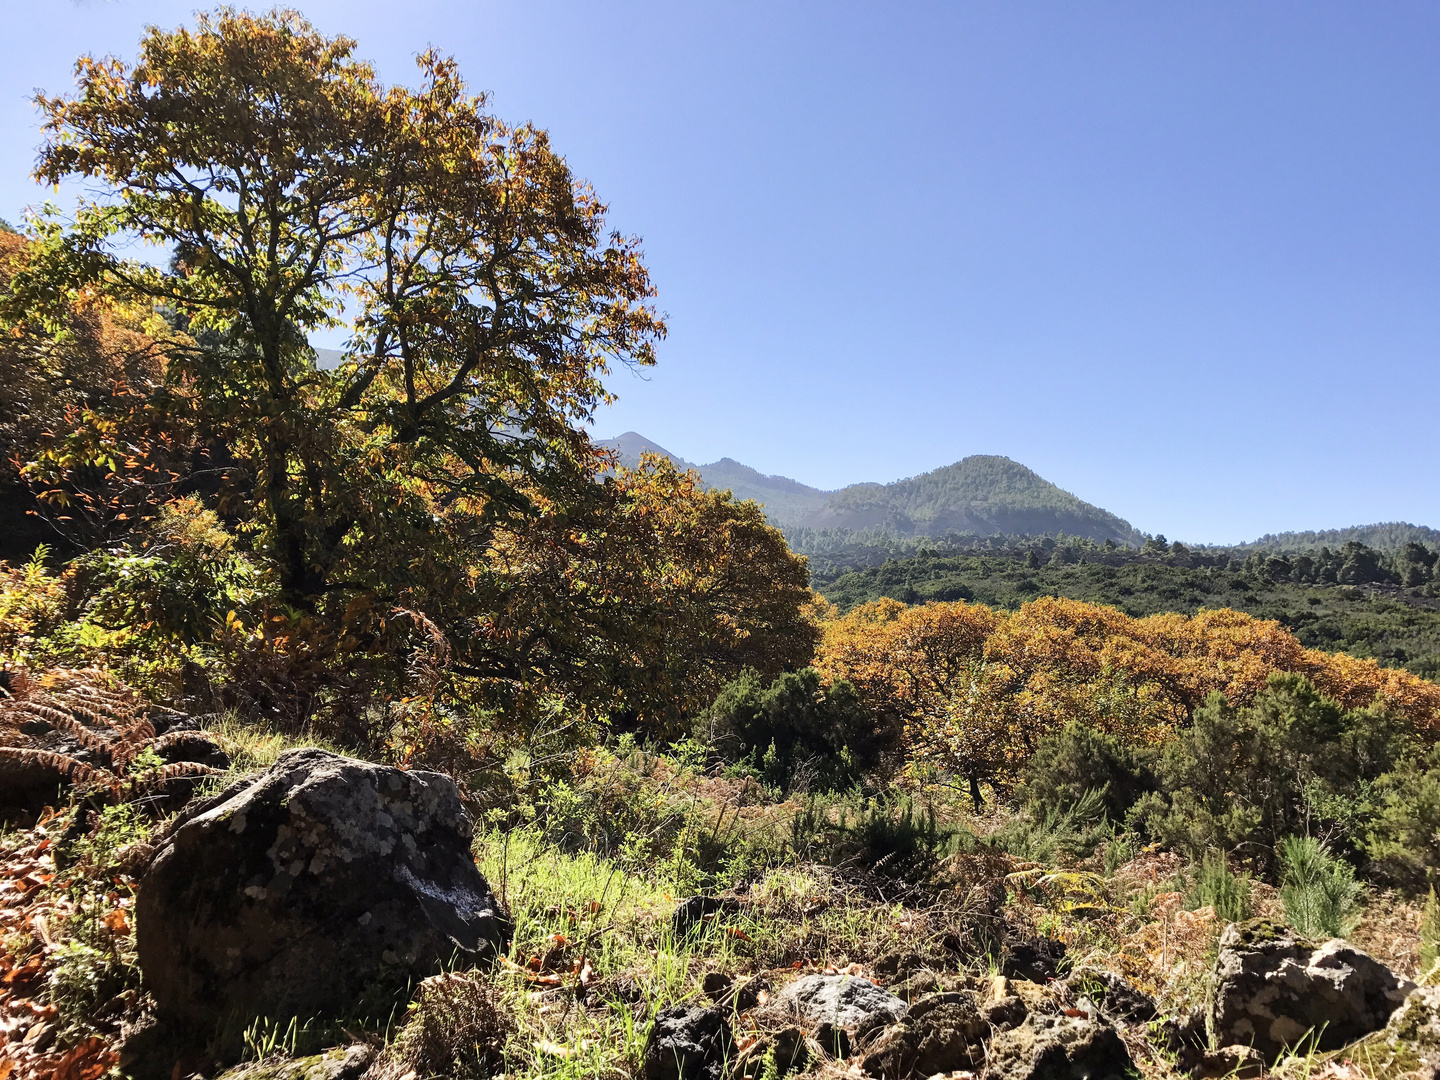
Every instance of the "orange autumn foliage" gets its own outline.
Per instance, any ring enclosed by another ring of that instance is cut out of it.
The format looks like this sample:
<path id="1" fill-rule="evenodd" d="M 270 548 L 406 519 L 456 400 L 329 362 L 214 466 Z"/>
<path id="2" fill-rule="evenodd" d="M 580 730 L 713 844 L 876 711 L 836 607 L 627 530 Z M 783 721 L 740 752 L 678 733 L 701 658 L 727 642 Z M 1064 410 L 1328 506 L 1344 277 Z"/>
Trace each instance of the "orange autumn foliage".
<path id="1" fill-rule="evenodd" d="M 1000 786 L 1015 778 L 1041 738 L 1074 720 L 1135 741 L 1160 743 L 1215 691 L 1237 706 L 1250 703 L 1274 672 L 1305 674 L 1325 694 L 1348 708 L 1379 704 L 1405 718 L 1419 730 L 1440 732 L 1440 686 L 1408 673 L 1380 667 L 1373 661 L 1309 650 L 1277 622 L 1226 609 L 1201 612 L 1192 617 L 1169 614 L 1135 619 L 1113 608 L 1058 598 L 1041 598 L 1011 614 L 961 602 L 911 606 L 883 598 L 826 623 L 816 665 L 825 677 L 851 680 L 870 707 L 906 725 L 912 772 L 939 771 L 966 779 L 978 804 L 981 781 Z"/>

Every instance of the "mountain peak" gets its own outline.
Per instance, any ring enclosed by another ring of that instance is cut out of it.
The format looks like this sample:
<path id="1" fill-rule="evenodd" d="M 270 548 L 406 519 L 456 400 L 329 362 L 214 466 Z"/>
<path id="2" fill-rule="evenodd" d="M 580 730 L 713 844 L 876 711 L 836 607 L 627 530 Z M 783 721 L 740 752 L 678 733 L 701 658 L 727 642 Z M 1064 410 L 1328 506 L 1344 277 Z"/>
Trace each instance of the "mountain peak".
<path id="1" fill-rule="evenodd" d="M 970 455 L 954 463 L 889 484 L 861 483 L 826 492 L 786 477 L 764 474 L 727 456 L 707 465 L 694 466 L 633 431 L 599 443 L 618 450 L 623 464 L 633 466 L 644 451 L 655 452 L 699 473 L 707 488 L 732 490 L 736 497 L 761 502 L 772 524 L 789 528 L 864 530 L 882 529 L 907 536 L 957 533 L 1066 534 L 1127 543 L 1139 542 L 1140 534 L 1127 522 L 1064 491 L 1021 464 L 1001 455 Z"/>

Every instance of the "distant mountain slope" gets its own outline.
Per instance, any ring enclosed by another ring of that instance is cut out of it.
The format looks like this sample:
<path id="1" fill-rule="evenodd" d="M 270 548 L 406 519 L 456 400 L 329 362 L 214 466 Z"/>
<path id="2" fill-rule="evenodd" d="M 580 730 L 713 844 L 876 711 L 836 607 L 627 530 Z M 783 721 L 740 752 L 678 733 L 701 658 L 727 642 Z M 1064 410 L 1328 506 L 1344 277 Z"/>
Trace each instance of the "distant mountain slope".
<path id="1" fill-rule="evenodd" d="M 634 431 L 599 443 L 617 450 L 622 464 L 633 467 L 643 452 L 656 452 L 698 472 L 708 487 L 730 489 L 737 497 L 762 502 L 771 521 L 777 525 L 817 530 L 882 531 L 901 536 L 935 536 L 953 533 L 1038 535 L 1060 533 L 1138 545 L 1144 537 L 1127 522 L 1060 489 L 1022 465 L 1004 457 L 977 455 L 922 475 L 888 484 L 862 483 L 829 493 L 781 476 L 765 475 L 728 457 L 707 465 L 692 465 Z"/>
<path id="2" fill-rule="evenodd" d="M 618 451 L 621 465 L 634 468 L 643 452 L 651 452 L 669 458 L 682 468 L 691 469 L 699 473 L 707 488 L 730 489 L 738 499 L 753 499 L 763 505 L 770 520 L 777 524 L 788 524 L 823 505 L 832 493 L 813 488 L 785 477 L 765 475 L 728 457 L 707 465 L 695 465 L 673 454 L 658 444 L 632 431 L 613 439 L 599 440 L 598 444 Z"/>
<path id="3" fill-rule="evenodd" d="M 620 465 L 631 469 L 638 465 L 641 455 L 645 453 L 653 453 L 670 459 L 683 469 L 697 469 L 698 467 L 671 453 L 659 445 L 633 431 L 629 431 L 613 439 L 596 440 L 596 445 L 616 450 Z"/>
<path id="4" fill-rule="evenodd" d="M 727 457 L 708 465 L 700 466 L 698 470 L 708 487 L 730 489 L 738 498 L 753 499 L 764 505 L 768 517 L 776 524 L 787 524 L 798 521 L 821 508 L 834 493 L 820 490 L 782 476 L 766 475 Z"/>
<path id="5" fill-rule="evenodd" d="M 1010 534 L 1065 534 L 1136 544 L 1144 538 L 1127 522 L 1066 492 L 1017 462 L 1001 456 L 976 455 L 934 471 L 886 485 L 860 484 L 843 489 L 796 524 L 813 529 L 886 529 L 902 535 L 942 535 L 947 533 Z"/>
<path id="6" fill-rule="evenodd" d="M 1275 550 L 1295 551 L 1324 546 L 1338 548 L 1349 542 L 1358 542 L 1376 550 L 1388 552 L 1398 551 L 1408 543 L 1419 543 L 1440 547 L 1440 530 L 1402 522 L 1388 522 L 1332 530 L 1287 532 L 1262 536 L 1256 540 L 1236 547 Z"/>

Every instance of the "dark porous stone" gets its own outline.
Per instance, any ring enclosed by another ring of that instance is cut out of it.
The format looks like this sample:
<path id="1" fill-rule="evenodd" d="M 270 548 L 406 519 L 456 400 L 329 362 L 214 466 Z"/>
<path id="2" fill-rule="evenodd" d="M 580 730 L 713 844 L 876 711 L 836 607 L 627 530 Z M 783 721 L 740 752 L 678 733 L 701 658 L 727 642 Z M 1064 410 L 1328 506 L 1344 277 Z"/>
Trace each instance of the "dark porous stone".
<path id="1" fill-rule="evenodd" d="M 642 1062 L 641 1075 L 644 1080 L 721 1080 L 733 1047 L 733 1038 L 723 1010 L 718 1008 L 688 1007 L 682 1005 L 669 1007 L 658 1013 L 647 1040 Z"/>
<path id="2" fill-rule="evenodd" d="M 992 1028 L 1003 1030 L 1019 1026 L 1028 1016 L 1029 1011 L 1023 999 L 1016 995 L 1010 994 L 999 998 L 988 1000 L 981 1008 L 981 1015 Z"/>
<path id="3" fill-rule="evenodd" d="M 202 1033 L 252 1017 L 338 1018 L 353 1015 L 365 994 L 386 994 L 455 964 L 491 960 L 508 942 L 510 928 L 470 853 L 472 826 L 452 781 L 440 774 L 402 771 L 309 748 L 285 753 L 269 768 L 184 811 L 169 828 L 139 885 L 136 907 L 138 960 L 148 989 L 154 994 L 161 1016 L 182 1029 Z"/>
<path id="4" fill-rule="evenodd" d="M 1026 980 L 1040 984 L 1057 976 L 1066 954 L 1066 948 L 1063 942 L 1049 937 L 1015 941 L 1007 944 L 1002 962 L 1002 973 L 1008 978 Z"/>
<path id="5" fill-rule="evenodd" d="M 778 1032 L 762 1034 L 736 1059 L 733 1074 L 736 1080 L 762 1080 L 767 1068 L 767 1060 L 773 1059 L 776 1073 L 781 1077 L 803 1071 L 810 1063 L 811 1055 L 804 1033 L 799 1027 L 791 1026 Z"/>
<path id="6" fill-rule="evenodd" d="M 1139 1023 L 1155 1019 L 1158 1013 L 1154 1000 L 1128 983 L 1120 976 L 1105 970 L 1093 968 L 1082 968 L 1071 973 L 1065 980 L 1066 986 L 1072 993 L 1085 996 L 1096 1004 L 1103 1015 L 1112 1022 Z"/>
<path id="7" fill-rule="evenodd" d="M 739 908 L 738 902 L 730 898 L 722 898 L 703 896 L 693 896 L 679 903 L 672 916 L 672 928 L 676 937 L 686 937 L 716 923 L 716 916 L 734 914 Z"/>
<path id="8" fill-rule="evenodd" d="M 1138 1073 L 1123 1041 L 1114 1028 L 1107 1024 L 1087 1017 L 1073 1017 L 1032 1013 L 1021 1026 L 996 1034 L 991 1043 L 987 1076 L 995 1080 L 1132 1080 Z"/>
<path id="9" fill-rule="evenodd" d="M 940 1073 L 972 1069 L 982 1065 L 985 1059 L 984 1041 L 990 1034 L 990 1026 L 977 1007 L 973 993 L 937 993 L 916 1001 L 903 1021 L 888 1028 L 870 1043 L 862 1066 L 866 1074 L 884 1080 L 905 1080 L 911 1076 L 927 1077 Z"/>

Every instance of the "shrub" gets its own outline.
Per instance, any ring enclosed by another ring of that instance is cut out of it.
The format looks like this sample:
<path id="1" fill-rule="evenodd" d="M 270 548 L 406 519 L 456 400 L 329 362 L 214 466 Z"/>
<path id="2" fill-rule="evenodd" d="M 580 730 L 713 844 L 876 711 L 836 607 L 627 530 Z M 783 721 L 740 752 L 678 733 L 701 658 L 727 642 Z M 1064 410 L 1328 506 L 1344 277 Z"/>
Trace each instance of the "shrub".
<path id="1" fill-rule="evenodd" d="M 1216 693 L 1196 712 L 1191 727 L 1167 745 L 1158 770 L 1163 791 L 1143 797 L 1131 811 L 1130 820 L 1163 844 L 1200 860 L 1210 848 L 1237 851 L 1264 869 L 1273 866 L 1280 839 L 1322 823 L 1342 832 L 1355 826 L 1359 797 L 1403 756 L 1407 742 L 1397 718 L 1380 709 L 1345 710 L 1319 693 L 1311 682 L 1298 675 L 1274 675 L 1249 707 L 1234 708 Z"/>
<path id="2" fill-rule="evenodd" d="M 1369 830 L 1364 846 L 1372 861 L 1370 873 L 1381 881 L 1410 889 L 1419 889 L 1434 881 L 1440 866 L 1440 747 L 1427 757 L 1385 775 L 1375 787 L 1381 804 Z"/>
<path id="3" fill-rule="evenodd" d="M 1347 863 L 1331 855 L 1317 839 L 1307 836 L 1288 836 L 1280 844 L 1282 878 L 1281 897 L 1290 924 L 1303 935 L 1311 937 L 1345 937 L 1354 929 L 1360 907 L 1361 885 L 1355 880 L 1353 868 Z"/>
<path id="4" fill-rule="evenodd" d="M 505 1045 L 515 1027 L 515 1021 L 502 1004 L 501 993 L 484 972 L 446 973 L 422 981 L 411 1004 L 411 1016 L 397 1039 L 397 1056 L 421 1075 L 474 1078 L 490 1077 L 502 1070 Z"/>
<path id="5" fill-rule="evenodd" d="M 1217 917 L 1224 922 L 1239 922 L 1248 919 L 1252 913 L 1252 881 L 1246 874 L 1232 872 L 1223 852 L 1208 852 L 1195 871 L 1186 894 L 1187 907 L 1192 909 L 1209 906 L 1214 909 Z"/>
<path id="6" fill-rule="evenodd" d="M 854 869 L 917 885 L 929 877 L 945 854 L 973 847 L 976 839 L 966 828 L 940 824 L 933 805 L 923 805 L 908 796 L 869 798 L 812 796 L 792 820 L 792 846 L 797 857 L 812 859 L 840 868 Z"/>
<path id="7" fill-rule="evenodd" d="M 696 734 L 729 763 L 750 762 L 769 786 L 783 790 L 834 790 L 846 787 L 880 765 L 884 754 L 896 745 L 895 733 L 877 724 L 873 713 L 863 708 L 852 685 L 841 678 L 825 685 L 813 667 L 781 675 L 767 686 L 750 670 L 724 687 L 713 705 L 696 723 Z"/>
<path id="8" fill-rule="evenodd" d="M 42 545 L 27 563 L 16 568 L 0 562 L 0 659 L 21 660 L 29 658 L 37 638 L 49 633 L 61 622 L 66 600 L 64 579 L 50 572 L 45 564 L 50 552 Z"/>
<path id="9" fill-rule="evenodd" d="M 1099 792 L 1103 813 L 1113 822 L 1122 822 L 1131 806 L 1144 794 L 1156 789 L 1157 782 L 1146 751 L 1128 745 L 1113 735 L 1073 722 L 1059 732 L 1041 740 L 1025 771 L 1021 796 L 1030 812 L 1043 818 L 1047 813 L 1077 804 L 1089 791 Z"/>
<path id="10" fill-rule="evenodd" d="M 1420 929 L 1420 974 L 1424 975 L 1430 972 L 1440 958 L 1440 904 L 1433 886 L 1429 890 L 1423 913 Z"/>
<path id="11" fill-rule="evenodd" d="M 1092 854 L 1100 844 L 1115 839 L 1115 827 L 1105 818 L 1104 790 L 1088 789 L 1067 805 L 1048 805 L 1041 816 L 1030 810 L 1012 819 L 991 835 L 989 843 L 1018 858 L 1034 862 L 1076 861 Z"/>

